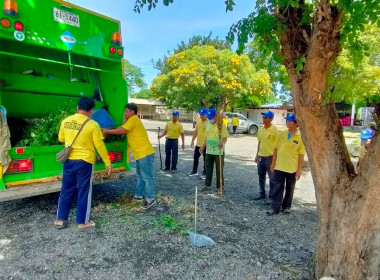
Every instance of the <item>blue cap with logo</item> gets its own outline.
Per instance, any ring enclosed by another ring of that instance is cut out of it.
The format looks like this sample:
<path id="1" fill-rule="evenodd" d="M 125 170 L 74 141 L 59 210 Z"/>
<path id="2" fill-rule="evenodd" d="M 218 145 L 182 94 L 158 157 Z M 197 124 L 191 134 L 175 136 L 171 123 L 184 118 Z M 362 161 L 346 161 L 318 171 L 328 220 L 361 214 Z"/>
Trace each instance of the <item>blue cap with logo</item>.
<path id="1" fill-rule="evenodd" d="M 207 109 L 206 108 L 202 108 L 199 110 L 199 114 L 202 115 L 206 115 L 207 113 Z"/>
<path id="2" fill-rule="evenodd" d="M 371 129 L 365 129 L 361 132 L 360 137 L 360 138 L 364 140 L 368 139 L 372 139 L 373 137 L 373 130 Z"/>
<path id="3" fill-rule="evenodd" d="M 296 122 L 296 119 L 294 114 L 292 114 L 290 115 L 286 117 L 285 116 L 286 121 L 291 121 Z"/>
<path id="4" fill-rule="evenodd" d="M 266 111 L 268 112 L 263 112 L 261 113 L 262 115 L 271 119 L 275 118 L 274 117 L 274 113 L 270 111 Z"/>
<path id="5" fill-rule="evenodd" d="M 179 111 L 173 111 L 172 115 L 175 116 L 179 116 Z"/>
<path id="6" fill-rule="evenodd" d="M 216 110 L 212 108 L 210 108 L 207 112 L 207 118 L 211 120 L 216 114 Z"/>

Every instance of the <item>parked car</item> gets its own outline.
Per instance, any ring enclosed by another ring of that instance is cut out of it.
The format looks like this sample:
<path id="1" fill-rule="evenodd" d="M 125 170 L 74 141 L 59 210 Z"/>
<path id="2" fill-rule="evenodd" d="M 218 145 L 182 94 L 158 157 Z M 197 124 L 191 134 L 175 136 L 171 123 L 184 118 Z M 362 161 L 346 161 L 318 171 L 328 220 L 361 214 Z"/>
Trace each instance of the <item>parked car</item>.
<path id="1" fill-rule="evenodd" d="M 228 130 L 231 134 L 232 130 L 232 118 L 234 117 L 235 113 L 239 119 L 239 124 L 237 128 L 237 132 L 244 133 L 248 133 L 252 135 L 254 135 L 257 133 L 259 126 L 259 124 L 252 120 L 248 119 L 244 116 L 242 114 L 230 112 L 225 112 L 225 113 L 228 117 L 229 121 L 228 122 Z"/>

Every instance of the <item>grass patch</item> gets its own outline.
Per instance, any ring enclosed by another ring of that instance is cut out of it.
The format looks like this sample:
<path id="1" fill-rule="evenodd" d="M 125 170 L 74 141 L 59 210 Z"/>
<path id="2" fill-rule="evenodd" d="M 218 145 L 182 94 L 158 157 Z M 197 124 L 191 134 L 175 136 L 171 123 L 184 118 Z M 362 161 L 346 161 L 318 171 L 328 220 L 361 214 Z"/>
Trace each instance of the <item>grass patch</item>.
<path id="1" fill-rule="evenodd" d="M 182 228 L 182 224 L 169 214 L 164 214 L 157 218 L 154 223 L 156 226 L 160 226 L 163 227 L 168 230 L 179 230 Z"/>

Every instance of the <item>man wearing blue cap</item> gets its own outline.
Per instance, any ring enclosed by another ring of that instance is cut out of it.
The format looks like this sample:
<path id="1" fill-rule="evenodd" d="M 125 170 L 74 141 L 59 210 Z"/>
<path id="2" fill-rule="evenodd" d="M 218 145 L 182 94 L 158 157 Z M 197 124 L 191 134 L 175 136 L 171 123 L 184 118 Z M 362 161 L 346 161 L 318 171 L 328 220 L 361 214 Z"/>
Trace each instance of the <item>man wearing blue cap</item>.
<path id="1" fill-rule="evenodd" d="M 364 129 L 360 135 L 361 140 L 364 142 L 364 145 L 361 145 L 359 149 L 359 158 L 356 169 L 356 173 L 359 173 L 360 168 L 366 155 L 366 154 L 371 142 L 371 140 L 373 137 L 373 130 L 371 129 Z"/>
<path id="2" fill-rule="evenodd" d="M 258 144 L 256 157 L 255 158 L 255 162 L 257 163 L 257 167 L 259 179 L 259 194 L 252 199 L 257 200 L 265 199 L 266 197 L 265 185 L 266 181 L 266 174 L 268 173 L 270 183 L 269 184 L 269 199 L 272 199 L 272 195 L 274 180 L 274 174 L 270 171 L 270 167 L 272 162 L 274 147 L 274 143 L 278 134 L 278 131 L 276 127 L 272 125 L 272 121 L 274 117 L 273 111 L 262 112 L 263 125 L 265 126 L 259 128 L 257 135 Z"/>
<path id="3" fill-rule="evenodd" d="M 165 144 L 165 151 L 166 155 L 165 162 L 165 167 L 164 171 L 170 171 L 174 173 L 177 172 L 178 152 L 178 139 L 181 134 L 182 142 L 182 149 L 184 149 L 184 130 L 182 124 L 178 122 L 179 112 L 177 111 L 173 111 L 172 120 L 166 124 L 164 132 L 158 136 L 158 140 L 167 134 L 167 138 Z"/>
<path id="4" fill-rule="evenodd" d="M 211 187 L 213 172 L 214 164 L 216 167 L 217 189 L 221 195 L 222 194 L 224 183 L 223 169 L 224 165 L 224 157 L 225 151 L 224 146 L 227 141 L 228 134 L 227 127 L 223 123 L 221 119 L 219 124 L 216 120 L 217 114 L 216 110 L 211 108 L 207 112 L 207 118 L 209 121 L 206 126 L 205 133 L 206 137 L 205 142 L 199 151 L 202 153 L 206 150 L 206 171 L 205 186 L 201 191 L 211 191 Z"/>
<path id="5" fill-rule="evenodd" d="M 291 115 L 285 118 L 288 129 L 278 134 L 274 146 L 273 158 L 271 166 L 271 171 L 274 172 L 274 182 L 272 194 L 272 210 L 267 212 L 268 215 L 272 215 L 279 214 L 281 207 L 285 214 L 289 214 L 292 202 L 296 180 L 298 180 L 301 175 L 305 151 L 305 147 L 302 141 L 298 128 L 297 122 L 294 115 Z M 284 193 L 284 187 L 285 189 L 285 196 Z"/>
<path id="6" fill-rule="evenodd" d="M 205 141 L 205 126 L 207 123 L 207 119 L 206 115 L 207 113 L 207 109 L 203 108 L 202 107 L 199 111 L 200 116 L 196 123 L 195 129 L 191 142 L 191 147 L 194 148 L 194 140 L 197 139 L 197 142 L 194 150 L 194 154 L 193 159 L 194 159 L 192 172 L 187 175 L 189 176 L 196 176 L 198 175 L 198 171 L 199 159 L 201 155 L 200 150 L 200 148 L 204 145 Z M 202 179 L 206 175 L 205 168 L 205 152 L 204 150 L 203 157 L 203 162 L 204 162 L 202 175 L 201 177 Z"/>

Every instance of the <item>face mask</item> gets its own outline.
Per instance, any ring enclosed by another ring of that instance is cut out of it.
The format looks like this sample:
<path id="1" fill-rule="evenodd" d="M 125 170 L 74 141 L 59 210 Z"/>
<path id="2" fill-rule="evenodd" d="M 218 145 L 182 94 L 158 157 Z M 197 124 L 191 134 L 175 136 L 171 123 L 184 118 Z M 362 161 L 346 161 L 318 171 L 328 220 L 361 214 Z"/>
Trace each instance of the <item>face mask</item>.
<path id="1" fill-rule="evenodd" d="M 212 119 L 208 121 L 212 124 L 216 123 L 215 122 L 215 121 L 216 120 Z"/>

